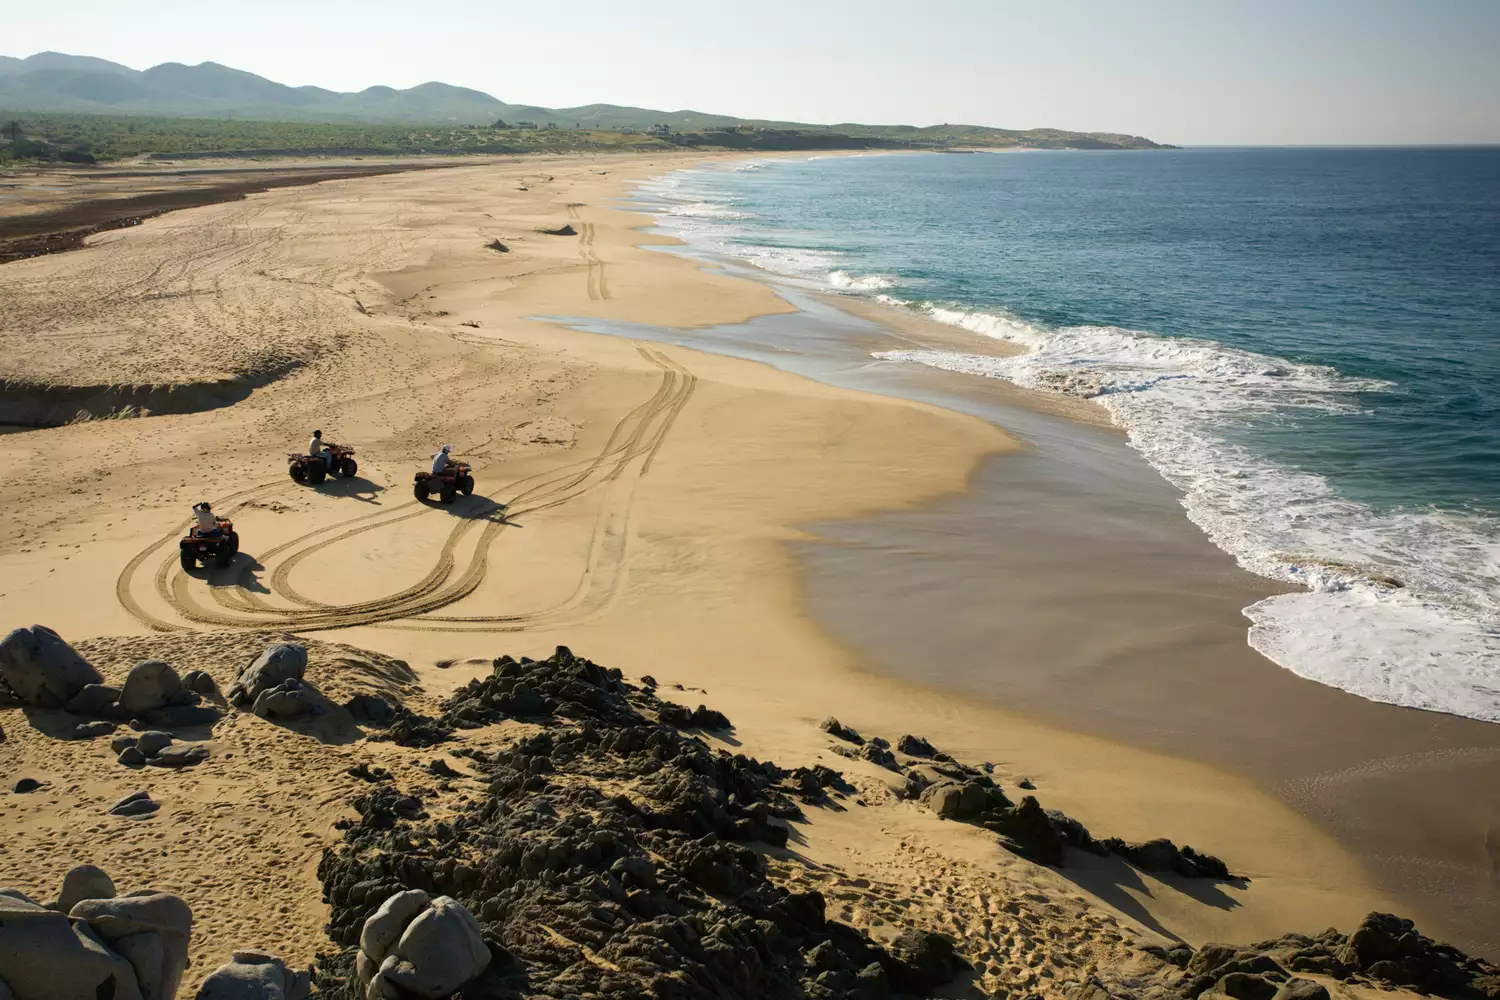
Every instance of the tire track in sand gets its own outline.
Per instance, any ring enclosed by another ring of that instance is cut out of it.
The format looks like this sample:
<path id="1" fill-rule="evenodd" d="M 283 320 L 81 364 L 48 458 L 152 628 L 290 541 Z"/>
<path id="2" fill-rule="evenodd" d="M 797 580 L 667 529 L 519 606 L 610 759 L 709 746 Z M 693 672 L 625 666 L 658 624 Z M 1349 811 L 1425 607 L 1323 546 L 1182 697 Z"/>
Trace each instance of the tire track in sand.
<path id="1" fill-rule="evenodd" d="M 442 512 L 414 501 L 306 533 L 259 555 L 265 566 L 284 551 L 292 554 L 276 563 L 269 580 L 269 595 L 291 604 L 278 607 L 250 589 L 255 567 L 241 566 L 231 586 L 215 585 L 210 571 L 210 593 L 218 608 L 203 607 L 193 591 L 192 577 L 178 568 L 175 548 L 169 548 L 155 575 L 156 594 L 181 620 L 229 628 L 310 631 L 374 624 L 423 630 L 508 631 L 600 613 L 611 605 L 624 579 L 635 485 L 648 470 L 697 384 L 696 376 L 661 352 L 637 345 L 638 352 L 663 373 L 655 393 L 620 419 L 596 456 L 512 482 L 509 509 L 486 499 L 462 517 L 448 535 L 433 567 L 417 583 L 381 598 L 335 606 L 311 600 L 293 589 L 289 577 L 296 565 L 328 546 L 420 516 Z M 511 518 L 550 509 L 602 488 L 609 494 L 596 524 L 578 585 L 567 600 L 541 611 L 510 615 L 436 616 L 431 613 L 472 594 L 485 581 L 490 549 Z M 145 561 L 185 531 L 186 521 L 133 558 L 117 580 L 116 595 L 128 612 L 155 631 L 175 631 L 190 628 L 147 611 L 132 595 L 131 583 Z M 240 500 L 230 514 L 267 492 L 292 488 L 277 480 L 221 499 L 218 504 Z M 462 541 L 482 522 L 479 538 L 465 559 L 458 554 Z"/>

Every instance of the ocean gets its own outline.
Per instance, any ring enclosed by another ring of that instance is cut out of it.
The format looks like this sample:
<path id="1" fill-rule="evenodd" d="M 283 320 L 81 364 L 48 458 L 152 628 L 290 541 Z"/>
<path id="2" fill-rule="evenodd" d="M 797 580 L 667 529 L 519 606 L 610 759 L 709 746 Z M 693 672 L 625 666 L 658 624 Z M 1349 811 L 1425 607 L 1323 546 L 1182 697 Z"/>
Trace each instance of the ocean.
<path id="1" fill-rule="evenodd" d="M 636 196 L 664 230 L 703 252 L 750 261 L 794 286 L 871 297 L 1025 349 L 1011 357 L 926 350 L 878 352 L 870 365 L 923 365 L 1094 399 L 1106 408 L 1144 458 L 1181 491 L 1186 516 L 1253 574 L 1307 588 L 1246 607 L 1248 643 L 1287 670 L 1373 700 L 1500 722 L 1500 148 L 1455 149 L 1219 149 L 844 156 L 718 164 L 658 176 Z"/>

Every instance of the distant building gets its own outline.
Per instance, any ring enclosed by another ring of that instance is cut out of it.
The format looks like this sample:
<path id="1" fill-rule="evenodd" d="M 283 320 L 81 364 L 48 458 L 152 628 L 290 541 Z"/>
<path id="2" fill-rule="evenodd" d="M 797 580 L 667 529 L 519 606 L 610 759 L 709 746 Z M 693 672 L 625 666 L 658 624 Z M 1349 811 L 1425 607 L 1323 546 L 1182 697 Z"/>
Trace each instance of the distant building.
<path id="1" fill-rule="evenodd" d="M 497 119 L 491 127 L 493 129 L 508 129 L 512 127 L 502 119 Z"/>
<path id="2" fill-rule="evenodd" d="M 521 121 L 517 123 L 516 128 L 520 130 L 537 130 L 538 126 L 535 122 Z"/>
<path id="3" fill-rule="evenodd" d="M 548 121 L 544 126 L 545 130 L 557 130 L 558 128 L 557 123 Z"/>
<path id="4" fill-rule="evenodd" d="M 636 130 L 632 127 L 628 126 L 621 126 L 616 130 L 621 134 L 636 134 Z"/>
<path id="5" fill-rule="evenodd" d="M 671 130 L 669 126 L 664 124 L 654 124 L 648 127 L 648 134 L 654 136 L 667 136 L 671 134 Z"/>

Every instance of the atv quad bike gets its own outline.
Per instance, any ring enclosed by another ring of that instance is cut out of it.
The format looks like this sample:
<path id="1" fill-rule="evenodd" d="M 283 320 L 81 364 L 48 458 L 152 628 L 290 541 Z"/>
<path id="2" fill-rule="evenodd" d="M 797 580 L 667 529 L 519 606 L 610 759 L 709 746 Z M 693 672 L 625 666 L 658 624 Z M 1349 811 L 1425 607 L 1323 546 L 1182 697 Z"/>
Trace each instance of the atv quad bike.
<path id="1" fill-rule="evenodd" d="M 356 453 L 352 447 L 333 444 L 329 444 L 324 446 L 331 457 L 331 468 L 322 458 L 298 453 L 288 453 L 289 476 L 296 482 L 317 485 L 322 483 L 330 471 L 345 478 L 351 478 L 356 475 L 358 467 L 352 456 Z"/>
<path id="2" fill-rule="evenodd" d="M 474 484 L 470 466 L 466 463 L 456 463 L 451 465 L 442 474 L 433 474 L 427 471 L 417 471 L 414 476 L 414 495 L 417 500 L 426 502 L 431 493 L 437 492 L 443 504 L 453 503 L 460 492 L 466 496 L 473 494 Z"/>
<path id="3" fill-rule="evenodd" d="M 216 567 L 225 568 L 231 564 L 239 550 L 239 539 L 234 530 L 232 520 L 217 518 L 219 534 L 215 536 L 201 534 L 195 526 L 180 541 L 180 560 L 182 569 L 192 571 L 200 561 L 206 568 L 211 560 Z"/>

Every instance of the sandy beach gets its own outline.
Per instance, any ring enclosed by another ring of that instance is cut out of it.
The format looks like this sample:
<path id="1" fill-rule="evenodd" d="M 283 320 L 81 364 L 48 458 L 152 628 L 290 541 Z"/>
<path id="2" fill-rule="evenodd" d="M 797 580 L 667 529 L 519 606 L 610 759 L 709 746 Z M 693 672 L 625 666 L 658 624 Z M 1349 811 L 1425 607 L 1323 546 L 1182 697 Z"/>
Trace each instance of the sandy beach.
<path id="1" fill-rule="evenodd" d="M 681 344 L 695 331 L 805 315 L 771 288 L 663 251 L 646 218 L 617 207 L 632 183 L 702 156 L 530 158 L 285 187 L 91 236 L 82 249 L 2 265 L 0 312 L 0 424 L 27 425 L 0 437 L 0 601 L 6 627 L 47 624 L 117 682 L 137 659 L 157 657 L 228 680 L 270 637 L 292 632 L 311 643 L 309 674 L 330 696 L 377 692 L 427 712 L 507 655 L 546 658 L 557 645 L 730 717 L 733 733 L 702 734 L 709 745 L 785 765 L 838 769 L 855 789 L 840 809 L 812 809 L 775 860 L 784 881 L 825 885 L 829 914 L 879 939 L 906 925 L 952 935 L 982 995 L 1068 995 L 1102 968 L 1127 966 L 1140 944 L 1245 942 L 1354 926 L 1372 909 L 1418 917 L 1428 933 L 1492 956 L 1500 939 L 1491 909 L 1451 898 L 1457 883 L 1481 876 L 1484 818 L 1469 808 L 1450 837 L 1437 832 L 1497 750 L 1483 725 L 1372 705 L 1284 674 L 1246 647 L 1237 608 L 1267 591 L 1177 518 L 1166 485 L 1142 480 L 1112 515 L 1139 532 L 1122 539 L 1094 520 L 1111 509 L 1096 488 L 1028 528 L 1016 513 L 1037 505 L 1048 436 L 1026 420 L 1069 421 L 1102 454 L 1131 456 L 1091 407 L 1006 396 L 974 379 L 969 411 L 934 404 L 938 390 L 868 391 Z M 344 772 L 361 763 L 400 769 L 438 754 L 236 714 L 200 737 L 213 756 L 190 770 L 135 772 L 117 765 L 106 741 L 59 740 L 52 717 L 5 707 L 0 771 L 45 783 L 29 795 L 0 795 L 0 881 L 42 898 L 78 863 L 98 864 L 122 884 L 178 893 L 200 915 L 185 990 L 237 948 L 262 947 L 304 967 L 328 946 L 318 864 L 360 783 Z M 1020 799 L 1028 789 L 1102 838 L 1168 839 L 1224 859 L 1236 880 L 1192 879 L 1074 850 L 1058 869 L 1006 852 L 983 826 L 949 821 L 899 794 L 904 779 L 819 728 L 828 715 L 870 737 L 922 736 Z M 1068 595 L 1061 575 L 1022 585 L 997 569 L 1040 561 L 1048 544 L 1142 573 L 1142 584 Z M 194 502 L 233 516 L 242 554 L 229 569 L 184 573 L 175 548 Z M 357 449 L 358 475 L 314 489 L 289 480 L 284 462 L 316 429 Z M 450 506 L 415 501 L 410 478 L 444 442 L 475 468 L 476 492 Z M 1345 780 L 1385 743 L 1391 755 L 1451 755 L 1438 769 L 1398 768 L 1387 781 Z M 144 786 L 163 806 L 149 821 L 103 816 L 102 807 Z M 1391 877 L 1372 860 L 1383 852 L 1443 872 L 1423 885 Z M 587 323 L 671 329 L 676 343 L 571 329 Z M 1368 832 L 1391 809 L 1428 815 L 1389 840 Z M 955 336 L 866 314 L 886 338 Z M 1017 517 L 987 523 L 983 544 L 961 536 L 993 503 Z M 454 744 L 493 751 L 503 735 L 477 728 Z M 967 566 L 969 603 L 933 567 Z M 990 416 L 997 405 L 1021 414 L 1010 434 Z"/>

